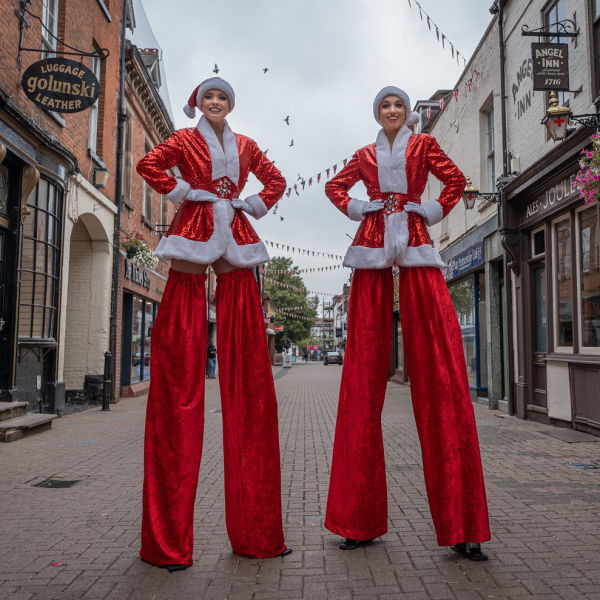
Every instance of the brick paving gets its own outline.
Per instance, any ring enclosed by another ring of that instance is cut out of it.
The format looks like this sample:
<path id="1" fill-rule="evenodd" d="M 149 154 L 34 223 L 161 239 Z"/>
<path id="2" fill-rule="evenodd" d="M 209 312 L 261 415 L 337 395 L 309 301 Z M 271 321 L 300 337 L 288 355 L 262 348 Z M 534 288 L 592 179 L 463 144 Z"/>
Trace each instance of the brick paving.
<path id="1" fill-rule="evenodd" d="M 491 512 L 493 541 L 486 545 L 491 561 L 474 564 L 436 545 L 424 491 L 418 446 L 407 387 L 389 383 L 384 419 L 390 503 L 390 532 L 381 540 L 350 553 L 337 550 L 339 539 L 322 528 L 341 367 L 315 363 L 277 372 L 283 471 L 283 505 L 288 543 L 296 549 L 289 557 L 266 560 L 242 559 L 231 554 L 224 523 L 221 427 L 217 381 L 208 380 L 204 453 L 197 501 L 195 566 L 184 572 L 171 574 L 138 561 L 143 429 L 146 398 L 124 399 L 108 413 L 93 409 L 56 420 L 52 431 L 1 446 L 0 495 L 2 502 L 0 557 L 0 597 L 4 600 L 132 600 L 361 599 L 446 600 L 513 599 L 556 600 L 600 599 L 600 470 L 580 470 L 566 463 L 600 463 L 600 442 L 570 444 L 540 433 L 548 427 L 519 420 L 476 406 Z M 81 481 L 69 489 L 49 489 L 33 485 L 49 478 Z"/>

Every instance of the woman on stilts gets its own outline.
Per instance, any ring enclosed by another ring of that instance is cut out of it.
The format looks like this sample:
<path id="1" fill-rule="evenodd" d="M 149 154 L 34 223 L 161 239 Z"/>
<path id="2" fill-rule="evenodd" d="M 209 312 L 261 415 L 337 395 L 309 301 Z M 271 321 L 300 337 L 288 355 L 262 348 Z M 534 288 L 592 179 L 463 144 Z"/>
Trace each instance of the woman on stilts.
<path id="1" fill-rule="evenodd" d="M 351 287 L 347 348 L 342 376 L 325 525 L 329 530 L 347 539 L 339 547 L 349 551 L 388 532 L 386 479 L 381 419 L 386 387 L 392 329 L 393 295 L 392 266 L 399 266 L 399 293 L 401 324 L 413 406 L 421 446 L 427 494 L 439 545 L 448 546 L 472 560 L 487 560 L 479 544 L 490 539 L 487 506 L 477 433 L 469 388 L 459 323 L 440 269 L 444 265 L 429 236 L 427 226 L 440 222 L 461 198 L 466 179 L 430 134 L 414 134 L 409 126 L 418 123 L 418 114 L 410 112 L 410 100 L 404 91 L 391 85 L 378 92 L 373 105 L 374 117 L 382 126 L 375 143 L 359 149 L 341 172 L 326 184 L 326 193 L 335 206 L 354 221 L 362 221 L 343 263 L 355 269 Z M 438 200 L 420 201 L 430 172 L 445 185 Z M 360 180 L 366 185 L 369 201 L 351 198 L 347 192 Z"/>
<path id="2" fill-rule="evenodd" d="M 137 165 L 137 172 L 158 192 L 180 205 L 166 235 L 161 239 L 156 254 L 172 261 L 168 281 L 152 333 L 151 379 L 146 421 L 141 559 L 174 572 L 192 565 L 194 507 L 203 442 L 205 369 L 207 346 L 207 325 L 205 284 L 207 267 L 211 264 L 217 276 L 216 304 L 219 377 L 223 424 L 226 523 L 233 553 L 262 559 L 287 554 L 282 525 L 277 407 L 258 286 L 251 268 L 270 259 L 265 248 L 244 213 L 260 219 L 281 197 L 287 184 L 279 171 L 250 138 L 232 132 L 225 118 L 234 107 L 235 96 L 230 84 L 217 76 L 202 82 L 194 91 L 183 111 L 192 119 L 198 107 L 203 114 L 196 127 L 179 130 L 145 156 Z M 253 173 L 264 186 L 260 193 L 240 200 L 249 173 Z M 170 176 L 169 169 L 178 167 L 181 178 Z"/>

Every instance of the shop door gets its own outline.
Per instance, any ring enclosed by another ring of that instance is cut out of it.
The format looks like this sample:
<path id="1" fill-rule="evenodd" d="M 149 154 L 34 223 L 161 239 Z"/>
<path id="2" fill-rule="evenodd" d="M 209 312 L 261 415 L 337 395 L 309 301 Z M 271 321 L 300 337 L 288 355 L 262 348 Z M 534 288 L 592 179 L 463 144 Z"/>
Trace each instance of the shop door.
<path id="1" fill-rule="evenodd" d="M 531 404 L 542 409 L 547 409 L 547 398 L 546 365 L 545 358 L 547 351 L 547 286 L 545 261 L 541 260 L 531 265 L 531 286 L 533 334 L 531 360 Z"/>

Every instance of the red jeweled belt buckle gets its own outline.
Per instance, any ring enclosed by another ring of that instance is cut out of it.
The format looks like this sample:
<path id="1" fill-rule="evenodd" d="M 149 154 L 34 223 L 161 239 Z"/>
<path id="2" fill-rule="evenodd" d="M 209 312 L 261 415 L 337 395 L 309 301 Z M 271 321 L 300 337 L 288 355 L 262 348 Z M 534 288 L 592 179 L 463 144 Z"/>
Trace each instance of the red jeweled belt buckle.
<path id="1" fill-rule="evenodd" d="M 382 199 L 384 206 L 384 212 L 388 215 L 393 214 L 401 209 L 401 204 L 399 199 L 393 194 L 389 194 Z"/>
<path id="2" fill-rule="evenodd" d="M 223 177 L 216 182 L 215 189 L 216 195 L 221 198 L 228 199 L 231 197 L 232 193 L 233 184 L 227 177 Z"/>

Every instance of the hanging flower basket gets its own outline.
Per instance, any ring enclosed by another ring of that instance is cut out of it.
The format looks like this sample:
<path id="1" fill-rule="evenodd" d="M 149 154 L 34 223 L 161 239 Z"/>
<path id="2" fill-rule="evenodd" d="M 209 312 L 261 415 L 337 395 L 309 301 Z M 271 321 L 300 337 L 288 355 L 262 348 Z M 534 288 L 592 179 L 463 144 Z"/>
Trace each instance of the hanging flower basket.
<path id="1" fill-rule="evenodd" d="M 579 197 L 587 204 L 592 204 L 600 201 L 600 134 L 597 133 L 591 136 L 592 148 L 582 150 L 579 163 L 580 167 L 575 180 L 575 186 L 579 193 Z"/>
<path id="2" fill-rule="evenodd" d="M 141 268 L 152 269 L 155 267 L 159 260 L 152 249 L 148 246 L 142 236 L 141 236 L 136 233 L 127 235 L 121 243 L 127 254 L 127 258 L 136 266 Z"/>

